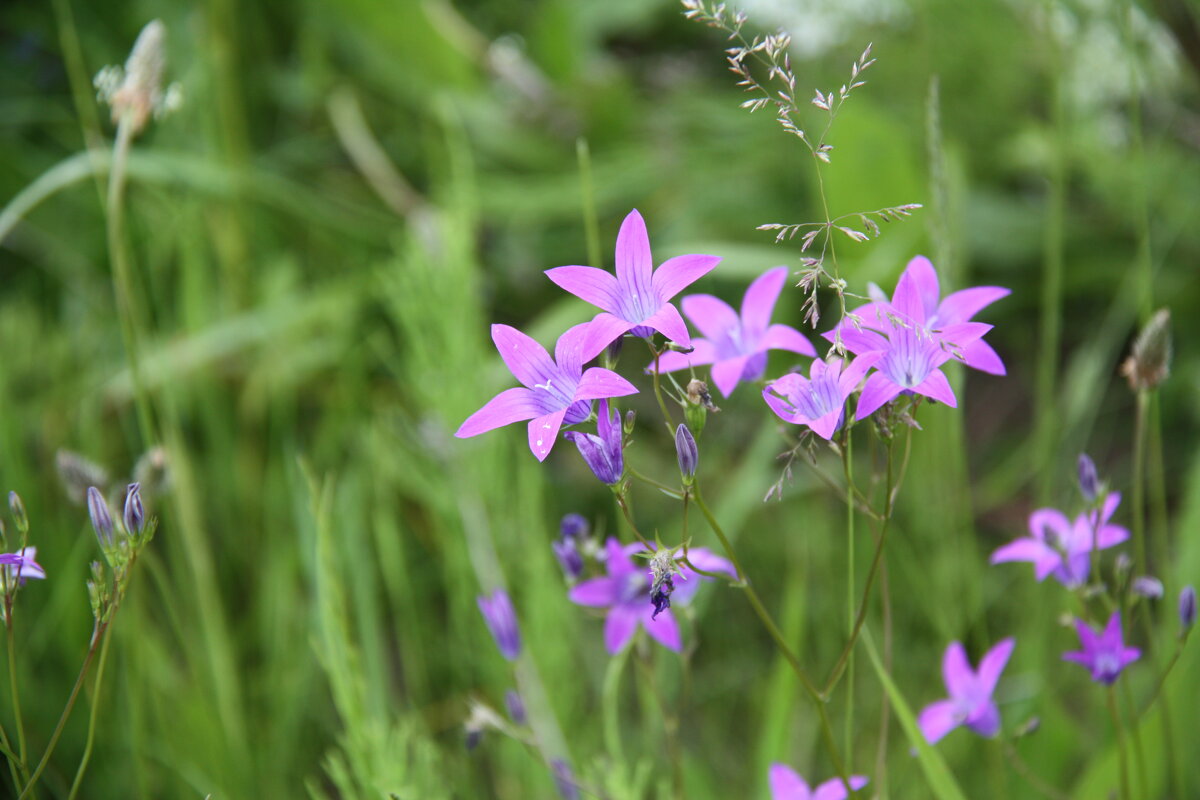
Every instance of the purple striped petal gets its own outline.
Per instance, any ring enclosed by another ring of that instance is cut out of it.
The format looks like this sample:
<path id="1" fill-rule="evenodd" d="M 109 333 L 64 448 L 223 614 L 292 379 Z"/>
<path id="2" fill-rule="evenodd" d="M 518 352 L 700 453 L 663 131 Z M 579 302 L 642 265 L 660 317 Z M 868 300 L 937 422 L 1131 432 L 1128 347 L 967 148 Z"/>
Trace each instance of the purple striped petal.
<path id="1" fill-rule="evenodd" d="M 817 787 L 812 796 L 812 800 L 845 800 L 847 796 L 845 785 L 840 778 L 833 778 L 823 783 Z M 869 781 L 865 776 L 850 775 L 849 780 L 850 787 L 856 792 L 866 786 Z"/>
<path id="2" fill-rule="evenodd" d="M 492 337 L 496 347 L 506 365 L 519 382 L 531 389 L 557 376 L 558 370 L 545 349 L 535 340 L 511 326 L 495 323 L 491 328 Z"/>
<path id="3" fill-rule="evenodd" d="M 938 369 L 934 369 L 920 384 L 913 388 L 913 391 L 943 403 L 949 407 L 956 408 L 957 404 L 956 398 L 945 375 Z"/>
<path id="4" fill-rule="evenodd" d="M 589 324 L 588 336 L 583 346 L 582 355 L 583 364 L 589 362 L 601 353 L 607 346 L 633 328 L 635 323 L 630 322 L 608 312 L 600 312 Z"/>
<path id="5" fill-rule="evenodd" d="M 967 366 L 989 374 L 1002 376 L 1006 374 L 1006 367 L 994 349 L 983 340 L 979 339 L 966 345 L 962 350 L 962 362 Z"/>
<path id="6" fill-rule="evenodd" d="M 563 266 L 546 270 L 545 274 L 556 284 L 566 291 L 603 310 L 611 312 L 616 312 L 616 297 L 619 291 L 619 286 L 615 277 L 605 270 L 583 266 Z"/>
<path id="7" fill-rule="evenodd" d="M 608 607 L 617 602 L 619 594 L 619 588 L 611 577 L 597 577 L 580 583 L 569 590 L 568 596 L 571 601 L 577 604 L 592 607 Z"/>
<path id="8" fill-rule="evenodd" d="M 585 371 L 580 380 L 574 396 L 574 400 L 590 400 L 631 395 L 637 393 L 638 389 L 626 379 L 613 371 L 598 367 L 593 367 Z"/>
<path id="9" fill-rule="evenodd" d="M 653 328 L 663 334 L 666 338 L 683 347 L 690 347 L 691 341 L 685 322 L 674 305 L 670 303 L 664 303 L 657 312 L 643 321 L 643 325 Z"/>
<path id="10" fill-rule="evenodd" d="M 712 380 L 724 397 L 729 397 L 739 382 L 747 361 L 748 356 L 740 356 L 733 358 L 715 362 L 711 369 Z"/>
<path id="11" fill-rule="evenodd" d="M 647 230 L 643 218 L 635 208 L 624 219 L 618 233 L 615 256 L 617 279 L 623 292 L 634 292 L 640 297 L 651 297 L 653 264 Z"/>
<path id="12" fill-rule="evenodd" d="M 459 438 L 465 438 L 477 435 L 514 422 L 528 420 L 548 412 L 538 401 L 537 393 L 525 388 L 511 388 L 498 394 L 464 421 L 454 435 Z"/>
<path id="13" fill-rule="evenodd" d="M 561 335 L 555 344 L 555 360 L 559 370 L 565 377 L 574 379 L 581 374 L 583 361 L 583 348 L 588 344 L 591 333 L 591 322 L 578 324 L 570 328 Z"/>
<path id="14" fill-rule="evenodd" d="M 923 327 L 926 320 L 926 313 L 915 271 L 906 270 L 899 279 L 891 304 L 896 313 L 906 324 Z"/>
<path id="15" fill-rule="evenodd" d="M 669 649 L 678 652 L 682 650 L 682 643 L 677 622 L 669 609 L 659 614 L 656 618 L 652 618 L 653 608 L 647 599 L 646 605 L 640 620 L 650 636 Z"/>
<path id="16" fill-rule="evenodd" d="M 980 661 L 978 673 L 979 686 L 986 694 L 991 695 L 997 683 L 1000 676 L 1008 662 L 1015 646 L 1015 639 L 1010 637 L 1001 641 L 988 651 Z"/>
<path id="17" fill-rule="evenodd" d="M 868 377 L 858 401 L 855 419 L 860 420 L 864 419 L 880 407 L 894 398 L 902 391 L 901 387 L 892 382 L 881 373 L 877 372 Z"/>
<path id="18" fill-rule="evenodd" d="M 786 765 L 779 763 L 772 763 L 769 769 L 769 783 L 772 800 L 812 800 L 810 788 L 800 775 Z"/>
<path id="19" fill-rule="evenodd" d="M 943 680 L 951 698 L 963 697 L 970 693 L 975 677 L 968 660 L 963 645 L 957 641 L 953 641 L 947 648 L 944 654 L 942 666 Z"/>
<path id="20" fill-rule="evenodd" d="M 671 300 L 677 294 L 713 269 L 720 262 L 721 257 L 708 255 L 690 254 L 668 259 L 659 266 L 652 275 L 652 287 L 659 301 L 664 302 Z"/>
<path id="21" fill-rule="evenodd" d="M 615 605 L 609 612 L 606 619 L 604 633 L 606 650 L 611 654 L 619 653 L 635 634 L 639 620 L 638 613 L 621 605 Z M 667 613 L 660 616 L 668 616 Z"/>

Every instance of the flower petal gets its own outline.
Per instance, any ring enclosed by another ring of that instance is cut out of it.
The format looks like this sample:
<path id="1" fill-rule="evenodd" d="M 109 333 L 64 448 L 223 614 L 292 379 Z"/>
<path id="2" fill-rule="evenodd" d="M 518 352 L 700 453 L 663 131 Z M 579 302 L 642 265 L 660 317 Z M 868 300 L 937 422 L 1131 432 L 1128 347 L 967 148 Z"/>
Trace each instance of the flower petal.
<path id="1" fill-rule="evenodd" d="M 531 389 L 538 384 L 544 384 L 548 378 L 557 377 L 558 369 L 545 349 L 535 340 L 511 326 L 495 323 L 491 328 L 492 337 L 496 347 L 506 365 L 519 382 Z"/>
<path id="2" fill-rule="evenodd" d="M 685 322 L 676 307 L 670 303 L 664 303 L 657 312 L 641 322 L 642 325 L 653 328 L 662 334 L 671 341 L 683 347 L 691 347 L 691 339 Z"/>
<path id="3" fill-rule="evenodd" d="M 918 255 L 909 261 L 903 274 L 901 280 L 907 277 L 921 303 L 924 313 L 922 320 L 926 320 L 938 310 L 938 303 L 940 296 L 940 287 L 936 271 L 929 259 L 924 256 Z"/>
<path id="4" fill-rule="evenodd" d="M 989 562 L 994 564 L 1017 561 L 1039 562 L 1049 557 L 1057 558 L 1057 552 L 1042 541 L 1032 538 L 1021 538 L 999 548 L 991 554 Z"/>
<path id="5" fill-rule="evenodd" d="M 811 800 L 811 794 L 809 786 L 795 770 L 781 763 L 772 763 L 769 768 L 768 776 L 772 800 Z"/>
<path id="6" fill-rule="evenodd" d="M 546 270 L 545 274 L 556 284 L 568 292 L 605 311 L 616 312 L 616 298 L 619 288 L 617 280 L 613 275 L 605 270 L 586 266 L 563 266 Z"/>
<path id="7" fill-rule="evenodd" d="M 844 397 L 848 397 L 857 387 L 868 370 L 886 354 L 881 351 L 875 351 L 862 354 L 851 361 L 838 376 L 838 386 L 841 393 Z M 833 364 L 829 363 L 828 367 L 833 369 Z M 817 362 L 813 362 L 815 367 Z"/>
<path id="8" fill-rule="evenodd" d="M 886 351 L 891 347 L 888 339 L 876 332 L 868 329 L 858 330 L 851 325 L 842 322 L 834 331 L 825 332 L 822 337 L 833 343 L 836 339 L 836 331 L 840 329 L 842 342 L 849 351 L 858 354 L 875 351 Z"/>
<path id="9" fill-rule="evenodd" d="M 971 368 L 990 374 L 1002 376 L 1006 374 L 1006 368 L 1003 362 L 993 348 L 983 340 L 979 339 L 961 348 L 962 358 L 962 363 Z"/>
<path id="10" fill-rule="evenodd" d="M 814 357 L 818 354 L 809 340 L 801 333 L 790 326 L 782 324 L 773 324 L 766 328 L 765 333 L 758 343 L 758 350 L 762 351 L 774 349 L 786 350 Z"/>
<path id="11" fill-rule="evenodd" d="M 635 208 L 624 219 L 618 233 L 615 255 L 617 279 L 623 291 L 636 292 L 639 297 L 649 297 L 652 290 L 652 277 L 653 265 L 647 230 L 643 218 Z"/>
<path id="12" fill-rule="evenodd" d="M 570 328 L 561 335 L 555 344 L 555 361 L 560 372 L 566 377 L 572 379 L 577 379 L 581 372 L 584 361 L 583 354 L 583 349 L 589 342 L 592 329 L 591 322 L 578 324 Z"/>
<path id="13" fill-rule="evenodd" d="M 1128 540 L 1130 536 L 1129 530 L 1121 526 L 1111 525 L 1106 525 L 1097 530 L 1096 541 L 1097 549 L 1104 549 Z"/>
<path id="14" fill-rule="evenodd" d="M 678 652 L 682 650 L 682 644 L 678 624 L 669 608 L 652 619 L 653 608 L 647 596 L 644 611 L 642 615 L 641 622 L 649 634 L 653 638 L 669 649 Z"/>
<path id="15" fill-rule="evenodd" d="M 638 389 L 626 379 L 613 371 L 598 367 L 592 367 L 585 371 L 581 377 L 573 400 L 590 400 L 631 395 L 638 393 Z"/>
<path id="16" fill-rule="evenodd" d="M 539 461 L 544 461 L 557 440 L 558 433 L 567 410 L 566 408 L 531 420 L 528 425 L 528 442 L 531 450 Z"/>
<path id="17" fill-rule="evenodd" d="M 1010 294 L 1010 290 L 1005 288 L 988 286 L 986 287 L 975 287 L 952 293 L 943 300 L 938 308 L 937 314 L 939 327 L 968 321 L 980 310 L 990 304 Z"/>
<path id="18" fill-rule="evenodd" d="M 606 648 L 609 653 L 615 655 L 628 643 L 635 633 L 639 622 L 639 618 L 637 613 L 621 605 L 616 605 L 609 612 L 606 618 L 604 634 Z"/>
<path id="19" fill-rule="evenodd" d="M 918 720 L 918 725 L 930 745 L 935 743 L 960 724 L 956 717 L 954 703 L 949 700 L 941 700 L 926 706 L 920 713 Z"/>
<path id="20" fill-rule="evenodd" d="M 582 363 L 587 363 L 597 356 L 610 344 L 634 327 L 634 323 L 625 320 L 620 317 L 608 312 L 600 312 L 589 324 L 588 335 L 582 347 Z"/>
<path id="21" fill-rule="evenodd" d="M 833 778 L 819 785 L 812 795 L 812 800 L 844 800 L 847 796 L 845 785 L 840 778 Z M 857 791 L 866 786 L 869 781 L 865 776 L 850 775 L 848 780 L 852 790 Z"/>
<path id="22" fill-rule="evenodd" d="M 993 692 L 1000 675 L 1006 666 L 1015 646 L 1015 639 L 1010 637 L 1001 641 L 988 651 L 981 660 L 977 674 L 980 688 L 990 696 Z"/>
<path id="23" fill-rule="evenodd" d="M 652 278 L 652 287 L 659 301 L 665 302 L 670 300 L 681 291 L 709 272 L 721 261 L 721 257 L 708 255 L 690 254 L 671 258 L 663 262 L 654 272 Z"/>
<path id="24" fill-rule="evenodd" d="M 721 299 L 707 294 L 694 294 L 686 296 L 680 301 L 684 312 L 695 327 L 709 340 L 716 342 L 727 337 L 730 331 L 739 330 L 740 320 L 735 310 Z"/>
<path id="25" fill-rule="evenodd" d="M 754 280 L 746 290 L 741 307 L 741 324 L 743 331 L 749 334 L 758 334 L 767 330 L 774 309 L 788 273 L 788 267 L 780 266 L 767 271 Z"/>
<path id="26" fill-rule="evenodd" d="M 975 673 L 971 668 L 963 646 L 960 642 L 954 641 L 947 648 L 944 655 L 942 666 L 943 679 L 951 698 L 960 698 L 970 694 L 975 682 Z"/>
<path id="27" fill-rule="evenodd" d="M 705 339 L 695 337 L 691 342 L 693 349 L 689 354 L 676 351 L 668 351 L 660 355 L 658 359 L 659 372 L 663 374 L 697 366 L 701 366 L 713 363 L 717 357 L 717 353 L 712 343 Z M 652 360 L 645 369 L 646 374 L 653 374 L 655 364 Z"/>
<path id="28" fill-rule="evenodd" d="M 899 279 L 891 304 L 896 314 L 905 324 L 917 327 L 924 327 L 926 319 L 926 311 L 918 285 L 915 271 L 906 269 Z"/>
<path id="29" fill-rule="evenodd" d="M 616 603 L 618 596 L 618 587 L 615 581 L 609 577 L 598 577 L 581 582 L 570 589 L 567 597 L 573 602 L 580 605 L 591 607 L 609 607 Z"/>
<path id="30" fill-rule="evenodd" d="M 880 407 L 894 398 L 902 391 L 901 387 L 893 383 L 881 373 L 877 372 L 868 377 L 858 401 L 855 419 L 860 420 L 864 419 Z"/>
<path id="31" fill-rule="evenodd" d="M 999 732 L 1001 724 L 999 711 L 995 703 L 991 699 L 975 708 L 965 722 L 966 726 L 982 737 L 992 738 Z"/>
<path id="32" fill-rule="evenodd" d="M 523 387 L 515 387 L 499 393 L 464 421 L 454 435 L 459 438 L 471 437 L 515 422 L 527 420 L 547 413 L 536 393 Z"/>
<path id="33" fill-rule="evenodd" d="M 957 408 L 956 398 L 945 375 L 938 369 L 933 369 L 920 384 L 914 387 L 913 391 L 938 401 L 952 408 Z"/>
<path id="34" fill-rule="evenodd" d="M 822 438 L 828 441 L 832 441 L 832 436 L 837 429 L 839 421 L 842 419 L 842 415 L 844 408 L 840 407 L 823 415 L 815 420 L 811 420 L 806 423 L 813 432 Z"/>
<path id="35" fill-rule="evenodd" d="M 745 368 L 748 356 L 739 356 L 734 358 L 724 360 L 714 363 L 711 369 L 712 380 L 723 396 L 728 397 L 736 387 Z"/>

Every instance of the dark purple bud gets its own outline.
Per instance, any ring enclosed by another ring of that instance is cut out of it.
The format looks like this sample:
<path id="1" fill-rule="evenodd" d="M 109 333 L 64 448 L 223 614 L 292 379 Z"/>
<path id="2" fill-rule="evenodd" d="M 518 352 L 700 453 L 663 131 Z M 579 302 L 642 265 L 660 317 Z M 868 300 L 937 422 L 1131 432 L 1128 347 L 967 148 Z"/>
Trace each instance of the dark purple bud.
<path id="1" fill-rule="evenodd" d="M 566 579 L 571 582 L 575 581 L 582 575 L 584 568 L 583 556 L 576 545 L 575 540 L 570 538 L 565 538 L 552 542 L 552 547 Z"/>
<path id="2" fill-rule="evenodd" d="M 670 607 L 670 595 L 676 588 L 672 577 L 680 571 L 675 561 L 674 552 L 665 548 L 661 548 L 656 551 L 649 564 L 652 579 L 650 599 L 655 609 L 652 613 L 652 619 Z"/>
<path id="3" fill-rule="evenodd" d="M 1093 461 L 1086 453 L 1081 453 L 1078 458 L 1077 466 L 1079 487 L 1085 499 L 1090 503 L 1095 501 L 1099 491 L 1099 481 L 1096 467 Z"/>
<path id="4" fill-rule="evenodd" d="M 1191 628 L 1195 622 L 1197 614 L 1197 597 L 1195 587 L 1187 584 L 1181 592 L 1179 598 L 1179 616 L 1182 627 L 1185 632 Z"/>
<path id="5" fill-rule="evenodd" d="M 563 517 L 560 523 L 560 534 L 564 539 L 579 538 L 585 537 L 589 534 L 590 525 L 587 519 L 583 516 L 577 513 L 569 513 Z"/>
<path id="6" fill-rule="evenodd" d="M 581 795 L 572 770 L 568 763 L 561 759 L 552 759 L 551 766 L 556 787 L 560 796 L 564 800 L 580 800 Z"/>
<path id="7" fill-rule="evenodd" d="M 680 424 L 677 428 L 675 437 L 678 465 L 685 484 L 691 485 L 698 465 L 698 452 L 695 440 L 691 432 L 686 425 Z"/>
<path id="8" fill-rule="evenodd" d="M 523 702 L 519 693 L 513 689 L 509 689 L 505 695 L 505 704 L 510 717 L 517 725 L 525 725 L 527 721 L 526 711 Z"/>
<path id="9" fill-rule="evenodd" d="M 482 595 L 477 598 L 478 605 L 486 623 L 503 657 L 510 661 L 515 661 L 520 654 L 521 640 L 515 613 L 509 597 L 502 589 L 496 589 L 491 596 Z"/>
<path id="10" fill-rule="evenodd" d="M 674 586 L 673 579 L 668 576 L 663 580 L 661 584 L 652 589 L 651 596 L 651 601 L 654 607 L 652 614 L 652 620 L 665 610 L 670 609 L 670 595 L 674 590 Z"/>
<path id="11" fill-rule="evenodd" d="M 1140 576 L 1135 578 L 1132 584 L 1132 591 L 1136 594 L 1151 599 L 1159 599 L 1163 596 L 1164 590 L 1162 582 L 1156 578 L 1149 576 Z"/>
<path id="12" fill-rule="evenodd" d="M 102 547 L 112 547 L 114 543 L 114 523 L 105 499 L 98 488 L 94 486 L 88 488 L 87 496 L 89 515 L 94 529 Z"/>
<path id="13" fill-rule="evenodd" d="M 628 435 L 633 433 L 636 419 L 636 412 L 633 408 L 626 412 L 624 419 L 624 432 Z"/>
<path id="14" fill-rule="evenodd" d="M 599 480 L 608 485 L 614 485 L 620 481 L 623 475 L 622 431 L 619 413 L 614 409 L 610 410 L 607 400 L 601 400 L 598 405 L 597 435 L 574 431 L 565 432 L 564 436 L 575 443 L 585 462 Z"/>
<path id="15" fill-rule="evenodd" d="M 18 531 L 24 534 L 28 532 L 28 522 L 25 508 L 19 495 L 14 491 L 10 491 L 8 497 L 9 506 Z"/>
<path id="16" fill-rule="evenodd" d="M 124 508 L 123 517 L 126 532 L 131 535 L 139 534 L 144 530 L 145 522 L 144 506 L 140 497 L 140 484 L 136 482 L 128 485 Z"/>
<path id="17" fill-rule="evenodd" d="M 476 749 L 482 740 L 483 734 L 483 730 L 476 727 L 467 726 L 465 730 L 464 744 L 467 751 L 470 752 Z"/>

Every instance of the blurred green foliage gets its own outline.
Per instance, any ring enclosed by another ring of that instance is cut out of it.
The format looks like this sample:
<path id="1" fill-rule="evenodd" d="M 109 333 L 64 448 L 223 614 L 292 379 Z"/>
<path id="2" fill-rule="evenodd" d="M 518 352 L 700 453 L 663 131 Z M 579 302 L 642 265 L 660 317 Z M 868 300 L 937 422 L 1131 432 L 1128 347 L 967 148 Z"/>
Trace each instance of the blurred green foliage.
<path id="1" fill-rule="evenodd" d="M 541 270 L 586 259 L 576 141 L 588 141 L 605 260 L 621 218 L 635 206 L 647 217 L 656 260 L 695 251 L 726 257 L 696 288 L 736 300 L 751 277 L 780 262 L 799 267 L 798 244 L 775 245 L 756 224 L 818 219 L 813 165 L 768 115 L 740 112 L 718 34 L 688 21 L 666 0 L 477 2 L 53 2 L 0 8 L 0 198 L 14 199 L 59 164 L 58 180 L 5 236 L 0 254 L 0 462 L 5 486 L 23 494 L 48 580 L 23 592 L 16 624 L 23 706 L 33 754 L 41 753 L 81 661 L 90 625 L 84 581 L 95 552 L 84 509 L 67 501 L 54 471 L 57 450 L 82 452 L 121 479 L 152 443 L 140 439 L 105 245 L 103 194 L 112 129 L 89 84 L 102 65 L 122 62 L 141 25 L 157 16 L 169 27 L 169 79 L 181 82 L 185 105 L 134 143 L 127 205 L 137 290 L 152 329 L 143 361 L 174 476 L 158 535 L 118 622 L 86 797 L 553 797 L 553 785 L 539 755 L 495 734 L 469 755 L 461 740 L 471 698 L 499 708 L 511 678 L 480 621 L 474 595 L 502 583 L 512 591 L 531 656 L 519 677 L 537 713 L 539 742 L 571 759 L 582 781 L 617 798 L 659 794 L 669 782 L 653 701 L 626 675 L 620 700 L 626 765 L 606 762 L 598 705 L 606 664 L 598 623 L 568 604 L 548 546 L 562 512 L 587 512 L 607 534 L 620 528 L 606 495 L 564 443 L 539 467 L 517 428 L 459 442 L 453 429 L 509 379 L 486 338 L 489 322 L 513 323 L 545 343 L 589 311 L 543 278 Z M 836 123 L 827 182 L 833 214 L 917 201 L 927 208 L 868 244 L 838 243 L 843 273 L 860 292 L 870 280 L 889 287 L 912 254 L 931 253 L 951 285 L 1002 284 L 1014 293 L 984 314 L 1010 375 L 957 377 L 962 407 L 923 415 L 889 553 L 892 679 L 913 709 L 942 695 L 936 666 L 949 639 L 963 639 L 974 657 L 1005 634 L 1019 641 L 1000 699 L 1007 728 L 1038 714 L 1043 728 L 1022 754 L 1046 781 L 1084 799 L 1111 785 L 1116 763 L 1099 693 L 1057 655 L 1074 642 L 1056 623 L 1064 595 L 1017 569 L 987 570 L 986 553 L 1019 533 L 1037 498 L 1070 504 L 1076 454 L 1087 448 L 1115 489 L 1129 491 L 1133 399 L 1116 370 L 1144 309 L 1144 257 L 1153 275 L 1149 297 L 1172 310 L 1177 364 L 1153 408 L 1152 462 L 1163 464 L 1165 496 L 1151 498 L 1153 529 L 1171 540 L 1154 565 L 1170 594 L 1200 577 L 1200 462 L 1196 458 L 1200 260 L 1197 59 L 1170 3 L 878 0 L 819 15 L 759 0 L 750 25 L 788 23 L 800 47 L 794 64 L 806 87 L 836 88 L 867 41 L 879 60 Z M 710 503 L 739 541 L 748 570 L 804 657 L 819 665 L 835 659 L 845 627 L 843 507 L 800 468 L 780 503 L 761 504 L 784 445 L 750 389 L 733 396 L 705 431 Z M 736 590 L 714 586 L 699 605 L 689 684 L 664 652 L 646 665 L 680 698 L 687 797 L 765 796 L 766 764 L 780 759 L 817 778 L 829 772 L 807 704 Z M 1027 796 L 993 744 L 961 734 L 938 746 L 968 797 Z M 1044 270 L 1051 252 L 1062 257 L 1061 346 L 1052 355 L 1051 427 L 1033 438 Z M 883 692 L 864 660 L 855 672 L 856 718 L 847 721 L 856 769 L 873 774 Z M 42 791 L 64 797 L 84 742 L 89 694 L 68 725 Z M 896 797 L 923 796 L 924 779 L 893 720 L 886 787 Z M 641 423 L 633 457 L 650 473 L 670 475 L 673 451 L 657 426 Z M 637 508 L 647 530 L 678 536 L 674 507 L 649 496 Z M 1170 686 L 1172 707 L 1196 708 L 1194 645 Z M 1170 770 L 1152 718 L 1142 733 L 1159 794 Z M 1196 747 L 1188 719 L 1174 715 L 1178 758 Z M 1048 224 L 1056 179 L 1066 205 L 1060 229 Z M 799 297 L 785 293 L 776 316 L 798 323 Z M 931 150 L 930 86 L 936 76 L 939 130 Z M 1152 668 L 1131 674 L 1137 697 L 1152 690 Z M 871 552 L 865 536 L 856 551 L 861 576 Z"/>

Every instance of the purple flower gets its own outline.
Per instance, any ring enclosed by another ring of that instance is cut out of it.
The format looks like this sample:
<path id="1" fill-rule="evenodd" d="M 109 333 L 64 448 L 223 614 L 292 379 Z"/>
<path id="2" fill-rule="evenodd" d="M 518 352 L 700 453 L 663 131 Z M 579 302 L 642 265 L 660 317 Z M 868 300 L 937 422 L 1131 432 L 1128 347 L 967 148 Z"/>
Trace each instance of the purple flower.
<path id="1" fill-rule="evenodd" d="M 477 603 L 485 621 L 503 657 L 510 661 L 516 661 L 521 649 L 521 638 L 514 610 L 509 597 L 503 589 L 496 589 L 491 596 L 483 595 L 477 596 Z"/>
<path id="2" fill-rule="evenodd" d="M 612 342 L 627 332 L 640 337 L 650 337 L 655 330 L 681 346 L 688 347 L 691 343 L 687 327 L 675 306 L 668 300 L 715 267 L 721 257 L 705 255 L 684 255 L 669 259 L 654 271 L 647 231 L 642 217 L 635 208 L 623 221 L 616 242 L 616 277 L 604 270 L 585 266 L 564 266 L 546 270 L 547 276 L 560 287 L 603 310 L 591 322 L 583 359 L 588 362 Z"/>
<path id="3" fill-rule="evenodd" d="M 123 517 L 126 533 L 132 536 L 143 532 L 145 525 L 145 511 L 140 495 L 140 483 L 135 482 L 128 485 L 123 512 Z"/>
<path id="4" fill-rule="evenodd" d="M 582 575 L 584 568 L 583 557 L 578 548 L 575 539 L 565 537 L 552 543 L 552 548 L 566 579 L 573 582 Z"/>
<path id="5" fill-rule="evenodd" d="M 1195 622 L 1197 614 L 1197 597 L 1195 588 L 1191 585 L 1187 585 L 1180 592 L 1178 604 L 1178 612 L 1183 632 L 1186 634 Z"/>
<path id="6" fill-rule="evenodd" d="M 1036 580 L 1041 581 L 1051 574 L 1067 587 L 1079 586 L 1086 581 L 1090 570 L 1090 554 L 1093 549 L 1104 549 L 1129 539 L 1129 533 L 1126 528 L 1108 523 L 1120 502 L 1120 493 L 1108 494 L 1099 515 L 1094 511 L 1079 514 L 1071 524 L 1063 513 L 1055 509 L 1045 508 L 1034 511 L 1029 518 L 1030 537 L 1021 538 L 996 550 L 989 559 L 992 564 L 1015 561 L 1029 561 L 1034 563 Z"/>
<path id="7" fill-rule="evenodd" d="M 1099 480 L 1097 471 L 1094 461 L 1085 453 L 1081 453 L 1078 458 L 1077 465 L 1078 484 L 1082 495 L 1090 503 L 1094 502 L 1099 493 Z"/>
<path id="8" fill-rule="evenodd" d="M 676 429 L 675 438 L 677 461 L 684 483 L 688 485 L 692 483 L 698 464 L 698 448 L 694 437 L 687 425 L 680 423 Z"/>
<path id="9" fill-rule="evenodd" d="M 835 778 L 822 783 L 813 790 L 796 771 L 781 763 L 772 763 L 769 769 L 769 782 L 772 800 L 844 800 L 847 796 L 845 785 L 840 778 Z M 865 776 L 853 775 L 849 777 L 849 785 L 856 792 L 869 782 Z"/>
<path id="10" fill-rule="evenodd" d="M 781 349 L 816 357 L 816 352 L 811 343 L 798 331 L 787 325 L 770 323 L 771 315 L 788 273 L 788 268 L 781 266 L 765 272 L 750 285 L 743 298 L 740 315 L 724 301 L 708 294 L 690 295 L 682 299 L 683 312 L 705 336 L 692 340 L 692 353 L 667 352 L 659 357 L 658 370 L 664 373 L 712 363 L 712 380 L 724 396 L 729 396 L 740 381 L 753 381 L 761 377 L 766 367 L 768 350 Z M 647 371 L 654 370 L 654 364 L 649 364 Z"/>
<path id="11" fill-rule="evenodd" d="M 588 323 L 571 327 L 557 340 L 554 361 L 539 343 L 512 327 L 499 324 L 491 326 L 492 338 L 501 356 L 512 373 L 525 387 L 504 390 L 465 421 L 454 435 L 461 438 L 473 436 L 515 422 L 529 420 L 528 439 L 530 448 L 539 461 L 544 460 L 553 446 L 561 425 L 581 422 L 590 415 L 590 400 L 633 394 L 638 390 L 625 379 L 610 370 L 594 367 L 583 372 L 582 365 L 592 356 L 584 356 L 583 350 L 588 336 Z"/>
<path id="12" fill-rule="evenodd" d="M 4 565 L 6 581 L 10 582 L 16 578 L 22 585 L 28 578 L 41 579 L 46 579 L 44 569 L 35 562 L 37 547 L 25 547 L 15 553 L 9 554 L 0 554 L 0 565 Z"/>
<path id="13" fill-rule="evenodd" d="M 114 523 L 104 497 L 97 487 L 93 486 L 87 489 L 87 500 L 90 519 L 102 547 L 112 547 L 114 543 Z"/>
<path id="14" fill-rule="evenodd" d="M 1142 652 L 1138 649 L 1124 646 L 1122 634 L 1120 612 L 1116 611 L 1111 616 L 1104 631 L 1098 634 L 1082 620 L 1076 619 L 1075 624 L 1083 650 L 1064 653 L 1062 659 L 1080 664 L 1090 669 L 1093 680 L 1108 685 L 1112 684 L 1126 666 L 1139 658 Z"/>
<path id="15" fill-rule="evenodd" d="M 834 358 L 827 362 L 818 358 L 811 364 L 810 379 L 796 373 L 790 373 L 768 384 L 763 390 L 764 400 L 776 414 L 787 422 L 806 425 L 824 439 L 829 440 L 843 421 L 845 401 L 855 390 L 869 368 L 877 362 L 883 354 L 875 352 L 857 356 L 843 372 L 841 359 Z"/>
<path id="16" fill-rule="evenodd" d="M 653 575 L 648 567 L 634 564 L 630 557 L 646 549 L 640 542 L 622 546 L 616 538 L 610 537 L 606 543 L 606 564 L 607 575 L 582 582 L 569 591 L 569 600 L 581 605 L 608 609 L 605 627 L 605 643 L 609 654 L 616 654 L 631 640 L 640 624 L 655 639 L 670 649 L 679 651 L 682 647 L 678 625 L 668 607 L 657 613 L 650 599 Z M 691 548 L 688 553 L 689 559 L 697 568 L 712 572 L 720 571 L 736 577 L 732 564 L 702 548 Z M 679 566 L 679 582 L 673 598 L 677 603 L 687 603 L 699 587 L 700 577 L 685 566 Z"/>
<path id="17" fill-rule="evenodd" d="M 550 764 L 555 785 L 560 797 L 564 800 L 580 800 L 581 796 L 579 788 L 570 765 L 564 759 L 553 759 Z"/>
<path id="18" fill-rule="evenodd" d="M 896 317 L 903 324 L 933 334 L 939 345 L 947 345 L 947 349 L 958 348 L 954 356 L 970 367 L 996 375 L 1005 375 L 1004 364 L 992 348 L 978 337 L 968 340 L 949 334 L 958 325 L 969 322 L 973 316 L 985 307 L 1011 293 L 1009 289 L 991 286 L 975 287 L 952 293 L 940 300 L 940 288 L 936 271 L 929 259 L 918 255 L 909 262 L 899 280 L 891 303 L 876 286 L 872 294 L 874 302 L 851 311 L 867 327 L 885 331 L 891 327 L 888 317 Z"/>
<path id="19" fill-rule="evenodd" d="M 564 433 L 564 437 L 574 442 L 587 465 L 601 482 L 611 486 L 619 482 L 623 474 L 623 431 L 619 412 L 615 408 L 610 410 L 607 400 L 601 400 L 598 405 L 597 435 L 573 430 Z"/>
<path id="20" fill-rule="evenodd" d="M 943 659 L 943 678 L 949 695 L 949 699 L 937 701 L 925 707 L 919 715 L 918 724 L 926 738 L 932 745 L 956 727 L 964 724 L 983 737 L 994 737 L 1000 730 L 1000 715 L 992 697 L 997 682 L 1011 655 L 1015 642 L 1012 637 L 1001 641 L 984 655 L 980 662 L 978 671 L 972 670 L 962 644 L 956 641 L 948 646 Z"/>
<path id="21" fill-rule="evenodd" d="M 580 514 L 576 513 L 569 513 L 564 515 L 560 522 L 560 533 L 563 538 L 581 538 L 587 536 L 590 526 L 588 520 Z"/>

